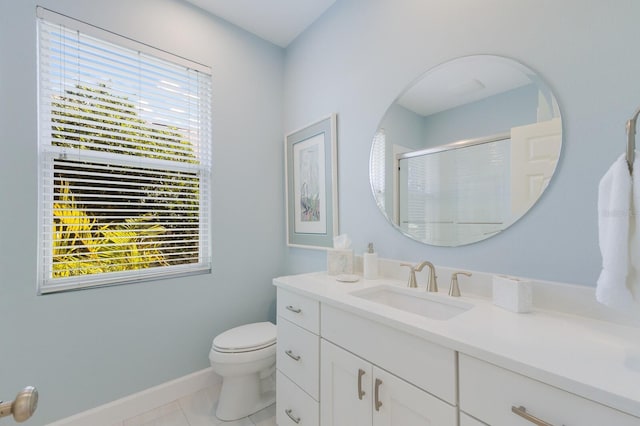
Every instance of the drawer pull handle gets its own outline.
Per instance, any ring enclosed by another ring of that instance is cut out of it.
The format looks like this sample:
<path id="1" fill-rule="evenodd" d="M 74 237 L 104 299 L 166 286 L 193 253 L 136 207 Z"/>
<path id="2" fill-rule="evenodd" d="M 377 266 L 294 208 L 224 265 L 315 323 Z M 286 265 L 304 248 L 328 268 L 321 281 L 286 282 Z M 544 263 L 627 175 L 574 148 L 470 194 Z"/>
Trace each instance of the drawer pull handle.
<path id="1" fill-rule="evenodd" d="M 358 372 L 358 397 L 361 401 L 362 400 L 364 395 L 365 395 L 365 391 L 362 388 L 362 378 L 365 373 L 365 371 L 361 369 L 359 369 Z"/>
<path id="2" fill-rule="evenodd" d="M 287 355 L 291 358 L 296 361 L 298 361 L 302 358 L 300 356 L 295 354 L 290 350 L 286 350 L 285 353 Z"/>
<path id="3" fill-rule="evenodd" d="M 553 426 L 553 425 L 542 420 L 532 415 L 527 412 L 524 406 L 515 407 L 517 406 L 512 406 L 511 411 L 515 414 L 521 417 L 538 426 Z"/>
<path id="4" fill-rule="evenodd" d="M 286 306 L 286 309 L 294 313 L 298 314 L 302 312 L 302 310 L 291 305 L 287 305 L 289 306 Z"/>
<path id="5" fill-rule="evenodd" d="M 379 389 L 382 384 L 382 382 L 380 379 L 376 378 L 375 383 L 374 397 L 375 401 L 375 410 L 380 412 L 379 408 L 383 405 L 379 398 Z"/>
<path id="6" fill-rule="evenodd" d="M 301 420 L 301 418 L 299 417 L 295 417 L 293 414 L 293 410 L 291 409 L 286 409 L 285 412 L 288 417 L 294 422 L 297 424 L 299 424 Z"/>

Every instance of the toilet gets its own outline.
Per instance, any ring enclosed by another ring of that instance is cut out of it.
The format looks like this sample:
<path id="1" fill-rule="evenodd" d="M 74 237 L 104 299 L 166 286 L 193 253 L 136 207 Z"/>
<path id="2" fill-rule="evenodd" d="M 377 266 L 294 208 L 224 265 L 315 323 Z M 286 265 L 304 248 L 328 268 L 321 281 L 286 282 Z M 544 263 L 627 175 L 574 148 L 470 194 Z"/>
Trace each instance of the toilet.
<path id="1" fill-rule="evenodd" d="M 275 402 L 275 389 L 272 385 L 276 359 L 276 326 L 270 322 L 260 322 L 235 327 L 220 334 L 214 338 L 209 357 L 213 371 L 222 377 L 222 386 L 216 411 L 216 416 L 221 420 L 227 421 L 236 420 L 251 415 Z"/>

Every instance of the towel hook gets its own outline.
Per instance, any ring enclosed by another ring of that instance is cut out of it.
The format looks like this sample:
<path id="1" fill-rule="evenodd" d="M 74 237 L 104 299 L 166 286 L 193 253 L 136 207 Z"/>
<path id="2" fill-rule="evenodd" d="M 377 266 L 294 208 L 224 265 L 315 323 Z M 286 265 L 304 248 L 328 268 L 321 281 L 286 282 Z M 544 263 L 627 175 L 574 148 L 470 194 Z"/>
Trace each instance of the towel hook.
<path id="1" fill-rule="evenodd" d="M 638 117 L 640 114 L 640 107 L 634 114 L 631 119 L 628 120 L 626 124 L 627 136 L 628 136 L 626 157 L 630 173 L 633 173 L 633 165 L 635 154 L 635 144 L 636 124 Z"/>

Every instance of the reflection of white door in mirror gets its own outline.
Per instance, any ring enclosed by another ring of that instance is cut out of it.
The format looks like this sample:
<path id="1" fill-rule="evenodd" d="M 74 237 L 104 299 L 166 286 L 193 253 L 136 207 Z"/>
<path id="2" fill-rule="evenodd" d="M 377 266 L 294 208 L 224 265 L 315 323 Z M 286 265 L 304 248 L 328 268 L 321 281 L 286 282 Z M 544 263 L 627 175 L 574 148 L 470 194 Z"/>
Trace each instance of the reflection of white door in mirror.
<path id="1" fill-rule="evenodd" d="M 540 196 L 548 184 L 555 170 L 560 152 L 562 138 L 561 131 L 561 122 L 559 118 L 512 128 L 511 133 L 512 144 L 511 149 L 511 207 L 512 221 L 516 220 L 533 205 Z"/>

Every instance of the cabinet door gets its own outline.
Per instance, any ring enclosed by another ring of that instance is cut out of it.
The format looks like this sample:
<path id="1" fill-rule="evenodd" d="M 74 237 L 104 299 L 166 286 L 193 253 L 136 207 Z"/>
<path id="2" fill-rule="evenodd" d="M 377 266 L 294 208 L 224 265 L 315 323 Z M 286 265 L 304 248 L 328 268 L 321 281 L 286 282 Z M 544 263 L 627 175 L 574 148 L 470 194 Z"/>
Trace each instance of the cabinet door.
<path id="1" fill-rule="evenodd" d="M 371 426 L 372 397 L 372 368 L 371 364 L 352 354 L 322 339 L 321 344 L 320 402 L 321 400 L 320 418 L 322 426 Z"/>
<path id="2" fill-rule="evenodd" d="M 455 426 L 457 422 L 456 408 L 440 400 L 420 389 L 377 367 L 373 367 L 374 380 L 373 391 L 373 426 L 422 426 L 426 425 Z"/>

